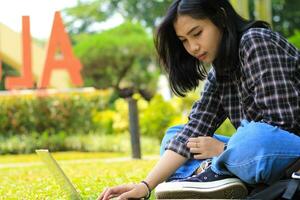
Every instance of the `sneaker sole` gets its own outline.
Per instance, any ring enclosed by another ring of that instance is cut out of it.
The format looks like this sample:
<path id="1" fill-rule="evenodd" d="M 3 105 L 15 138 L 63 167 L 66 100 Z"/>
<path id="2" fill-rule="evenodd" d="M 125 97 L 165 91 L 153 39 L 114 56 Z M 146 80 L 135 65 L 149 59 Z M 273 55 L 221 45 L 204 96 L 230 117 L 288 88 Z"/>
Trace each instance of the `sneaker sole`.
<path id="1" fill-rule="evenodd" d="M 243 183 L 239 179 L 233 178 L 230 178 L 211 182 L 173 182 L 163 183 L 158 185 L 155 190 L 155 195 L 157 199 L 197 199 L 201 198 L 214 199 L 241 199 L 246 197 L 248 193 L 247 189 Z"/>

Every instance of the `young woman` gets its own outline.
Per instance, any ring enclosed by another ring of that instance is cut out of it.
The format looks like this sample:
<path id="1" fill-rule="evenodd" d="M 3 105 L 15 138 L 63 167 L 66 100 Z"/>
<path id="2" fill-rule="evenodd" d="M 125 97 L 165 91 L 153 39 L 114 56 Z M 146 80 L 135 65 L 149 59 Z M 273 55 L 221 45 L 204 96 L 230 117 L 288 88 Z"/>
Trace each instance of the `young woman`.
<path id="1" fill-rule="evenodd" d="M 172 90 L 178 95 L 183 96 L 187 92 L 197 87 L 200 81 L 207 78 L 200 100 L 195 102 L 186 125 L 174 127 L 169 130 L 164 142 L 165 151 L 159 161 L 143 182 L 135 184 L 127 184 L 106 189 L 99 198 L 104 200 L 117 196 L 122 199 L 146 197 L 158 184 L 168 179 L 189 182 L 202 182 L 208 184 L 233 177 L 237 177 L 244 182 L 250 184 L 265 183 L 269 184 L 278 179 L 285 168 L 300 157 L 300 54 L 298 50 L 279 34 L 270 30 L 266 22 L 258 21 L 249 21 L 242 18 L 235 12 L 227 0 L 175 0 L 170 7 L 157 32 L 156 45 L 159 57 L 168 74 Z M 213 133 L 227 117 L 237 129 L 237 132 L 230 138 L 221 138 Z M 204 170 L 198 170 L 199 163 L 206 159 L 212 159 Z M 204 63 L 212 64 L 211 70 L 206 74 Z M 222 191 L 227 187 L 219 187 Z"/>

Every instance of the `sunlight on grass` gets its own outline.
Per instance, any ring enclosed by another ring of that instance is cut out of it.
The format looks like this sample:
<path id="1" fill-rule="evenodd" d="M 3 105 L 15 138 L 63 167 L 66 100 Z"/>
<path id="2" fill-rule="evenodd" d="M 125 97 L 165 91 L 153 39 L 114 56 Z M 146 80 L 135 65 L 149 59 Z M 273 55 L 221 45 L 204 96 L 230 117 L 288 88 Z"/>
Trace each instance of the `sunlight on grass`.
<path id="1" fill-rule="evenodd" d="M 144 178 L 157 161 L 157 159 L 147 160 L 141 160 L 115 161 L 100 159 L 92 162 L 75 163 L 69 162 L 59 162 L 62 168 L 73 183 L 84 199 L 95 199 L 105 187 L 131 182 L 138 182 Z M 0 171 L 0 199 L 66 199 L 66 197 L 57 184 L 48 170 L 45 165 L 16 167 L 6 168 L 2 168 Z M 117 157 L 119 154 L 112 154 L 92 153 L 79 153 L 70 152 L 66 153 L 54 153 L 54 156 L 59 160 L 64 160 L 90 158 L 103 158 L 107 155 L 107 158 Z M 15 161 L 24 162 L 25 158 L 30 161 L 37 161 L 38 157 L 33 155 L 23 156 L 6 156 L 6 160 L 8 158 Z M 2 155 L 0 163 L 4 160 Z"/>

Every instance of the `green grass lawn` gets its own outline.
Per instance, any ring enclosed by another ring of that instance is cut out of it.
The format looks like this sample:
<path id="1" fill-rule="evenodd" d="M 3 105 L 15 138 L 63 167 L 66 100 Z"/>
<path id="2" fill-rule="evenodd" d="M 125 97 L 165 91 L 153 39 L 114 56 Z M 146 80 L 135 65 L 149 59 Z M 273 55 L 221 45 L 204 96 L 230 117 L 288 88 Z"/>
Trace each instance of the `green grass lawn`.
<path id="1" fill-rule="evenodd" d="M 157 161 L 158 157 L 146 157 L 142 160 L 120 159 L 117 158 L 126 158 L 126 155 L 118 153 L 92 153 L 68 152 L 66 153 L 53 153 L 53 155 L 58 161 L 60 165 L 84 199 L 96 199 L 102 190 L 107 187 L 130 182 L 137 182 L 145 178 L 145 177 Z M 0 156 L 0 199 L 35 199 L 67 199 L 64 193 L 56 183 L 46 166 L 41 163 L 37 155 L 31 154 L 33 155 L 13 155 Z"/>

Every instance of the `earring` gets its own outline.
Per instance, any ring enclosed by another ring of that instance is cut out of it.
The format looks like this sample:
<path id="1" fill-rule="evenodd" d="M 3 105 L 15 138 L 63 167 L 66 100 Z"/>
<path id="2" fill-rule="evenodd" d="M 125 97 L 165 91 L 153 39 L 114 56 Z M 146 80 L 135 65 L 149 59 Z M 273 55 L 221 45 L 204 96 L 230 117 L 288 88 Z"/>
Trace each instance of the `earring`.
<path id="1" fill-rule="evenodd" d="M 227 14 L 224 8 L 223 7 L 219 8 L 221 9 L 225 18 L 227 18 Z"/>

